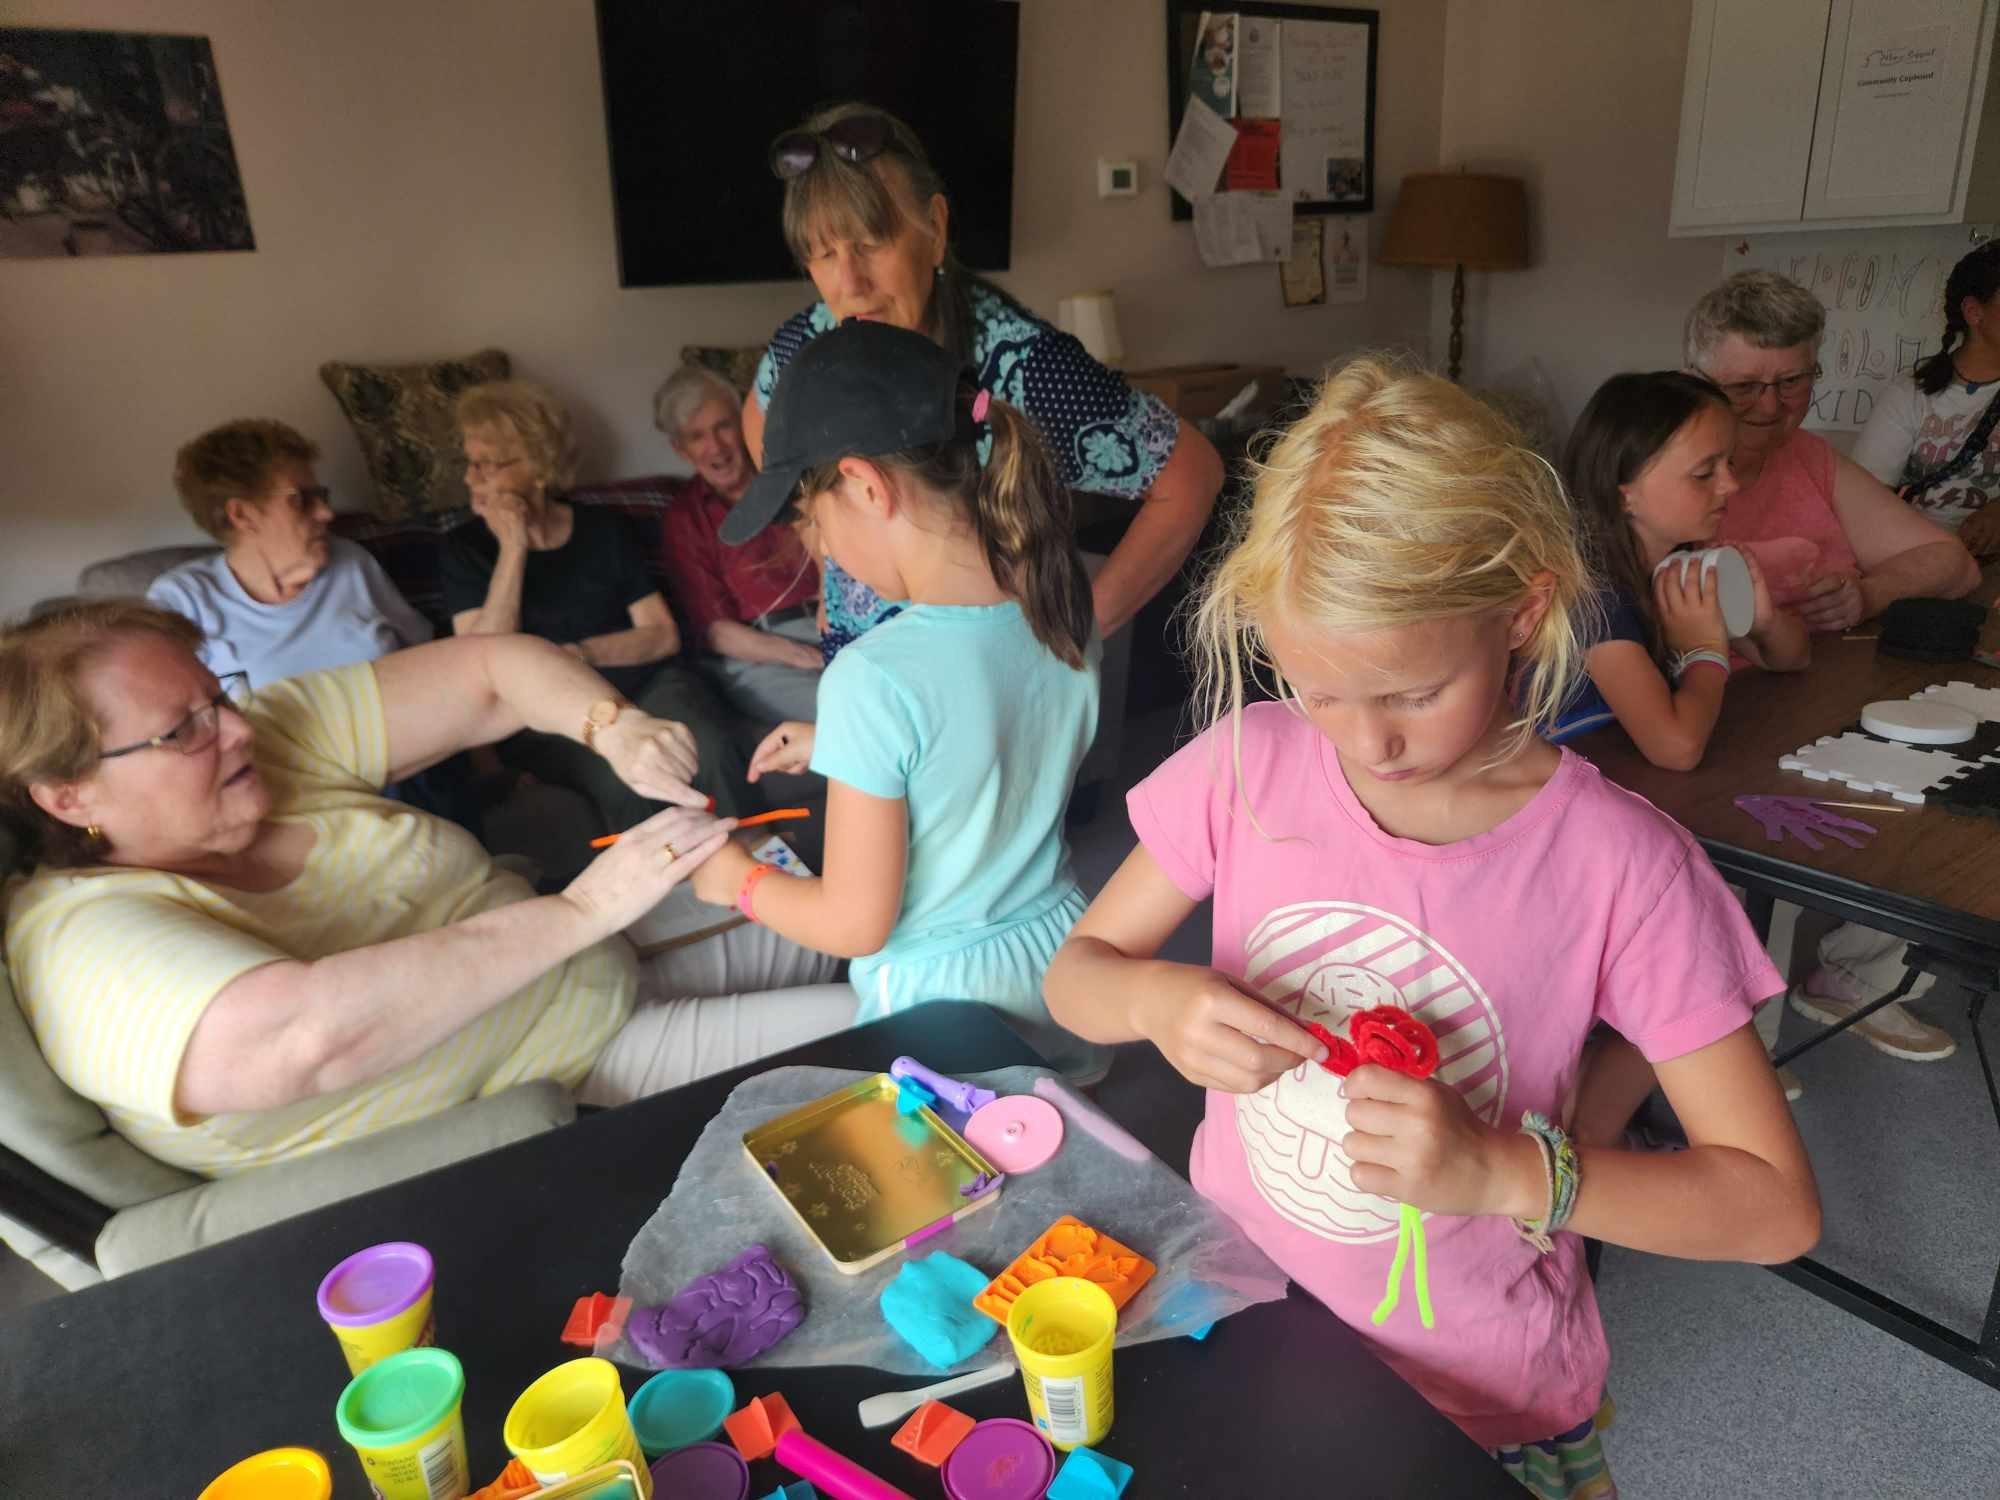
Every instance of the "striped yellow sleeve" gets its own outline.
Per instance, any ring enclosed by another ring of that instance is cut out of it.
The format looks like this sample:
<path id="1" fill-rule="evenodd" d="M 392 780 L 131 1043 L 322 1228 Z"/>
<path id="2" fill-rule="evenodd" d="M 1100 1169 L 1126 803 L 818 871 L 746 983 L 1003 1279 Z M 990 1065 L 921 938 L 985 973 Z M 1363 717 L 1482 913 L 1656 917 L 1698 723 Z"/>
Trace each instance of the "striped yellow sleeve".
<path id="1" fill-rule="evenodd" d="M 257 761 L 283 770 L 300 780 L 324 785 L 355 786 L 378 792 L 386 783 L 389 770 L 387 736 L 381 696 L 372 664 L 364 662 L 288 678 L 258 689 L 247 715 L 257 729 Z"/>
<path id="2" fill-rule="evenodd" d="M 71 1089 L 102 1106 L 144 1116 L 166 1126 L 178 1123 L 173 1096 L 188 1040 L 212 998 L 245 972 L 290 955 L 163 894 L 87 890 L 88 880 L 12 916 L 8 929 L 8 957 L 20 1005 L 52 1069 Z"/>

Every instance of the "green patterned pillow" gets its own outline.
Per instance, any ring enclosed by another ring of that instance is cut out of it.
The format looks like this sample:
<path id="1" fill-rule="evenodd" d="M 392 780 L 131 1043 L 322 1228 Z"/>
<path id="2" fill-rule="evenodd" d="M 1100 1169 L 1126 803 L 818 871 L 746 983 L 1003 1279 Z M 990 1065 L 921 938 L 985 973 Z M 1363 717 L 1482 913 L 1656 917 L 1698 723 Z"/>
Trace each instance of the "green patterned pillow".
<path id="1" fill-rule="evenodd" d="M 707 368 L 723 376 L 740 392 L 747 392 L 755 375 L 757 366 L 765 351 L 764 345 L 749 347 L 709 346 L 682 346 L 681 355 L 683 363 Z"/>
<path id="2" fill-rule="evenodd" d="M 319 376 L 335 396 L 352 425 L 378 493 L 371 513 L 381 520 L 400 521 L 462 509 L 470 500 L 462 477 L 463 461 L 452 413 L 457 395 L 470 386 L 509 377 L 510 361 L 504 352 L 491 348 L 462 359 L 403 365 L 365 365 L 328 362 L 320 366 Z"/>

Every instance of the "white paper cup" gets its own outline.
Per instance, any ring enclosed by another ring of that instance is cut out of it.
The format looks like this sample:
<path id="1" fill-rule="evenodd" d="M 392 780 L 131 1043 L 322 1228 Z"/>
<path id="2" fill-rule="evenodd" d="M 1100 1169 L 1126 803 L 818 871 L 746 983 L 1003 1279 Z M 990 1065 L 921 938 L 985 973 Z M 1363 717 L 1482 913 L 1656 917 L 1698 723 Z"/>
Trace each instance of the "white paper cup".
<path id="1" fill-rule="evenodd" d="M 1705 573 L 1711 575 L 1710 586 L 1718 591 L 1726 633 L 1732 640 L 1747 635 L 1755 621 L 1755 593 L 1748 567 L 1740 553 L 1734 547 L 1722 546 L 1699 551 L 1670 553 L 1654 570 L 1655 574 L 1678 565 L 1684 585 L 1687 579 L 1687 569 L 1698 560 Z"/>

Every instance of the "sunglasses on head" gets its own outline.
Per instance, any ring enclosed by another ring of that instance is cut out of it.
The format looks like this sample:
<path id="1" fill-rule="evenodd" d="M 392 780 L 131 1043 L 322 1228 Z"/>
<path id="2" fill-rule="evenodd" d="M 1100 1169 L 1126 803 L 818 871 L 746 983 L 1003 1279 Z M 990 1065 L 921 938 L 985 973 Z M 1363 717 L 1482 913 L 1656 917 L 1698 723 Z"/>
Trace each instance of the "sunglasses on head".
<path id="1" fill-rule="evenodd" d="M 817 163 L 822 149 L 830 150 L 835 157 L 852 165 L 858 165 L 876 157 L 891 145 L 893 137 L 888 120 L 879 114 L 859 114 L 836 121 L 822 131 L 792 130 L 778 136 L 770 148 L 769 163 L 774 175 L 783 180 L 790 180 L 806 173 Z"/>

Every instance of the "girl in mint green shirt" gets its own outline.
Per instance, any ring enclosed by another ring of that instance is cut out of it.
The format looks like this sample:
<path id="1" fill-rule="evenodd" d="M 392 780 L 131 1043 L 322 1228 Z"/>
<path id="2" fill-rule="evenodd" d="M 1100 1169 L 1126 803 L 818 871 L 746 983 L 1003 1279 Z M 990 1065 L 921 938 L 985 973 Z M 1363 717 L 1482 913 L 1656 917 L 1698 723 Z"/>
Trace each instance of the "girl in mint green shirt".
<path id="1" fill-rule="evenodd" d="M 1061 823 L 1077 769 L 1096 732 L 1098 681 L 1089 581 L 1072 539 L 1068 494 L 1032 424 L 976 386 L 974 373 L 925 337 L 882 324 L 854 322 L 822 335 L 794 360 L 775 389 L 766 430 L 766 468 L 737 509 L 744 538 L 795 504 L 824 553 L 887 599 L 910 601 L 900 614 L 856 641 L 829 666 L 819 690 L 817 724 L 781 724 L 757 751 L 750 772 L 812 770 L 830 779 L 824 876 L 798 879 L 765 869 L 732 844 L 696 873 L 697 893 L 740 910 L 801 944 L 849 958 L 864 1022 L 930 1000 L 975 1000 L 995 1006 L 1055 1065 L 1077 1078 L 1101 1074 L 1106 1054 L 1053 1025 L 1041 996 L 1042 973 L 1086 903 L 1071 873 Z"/>

